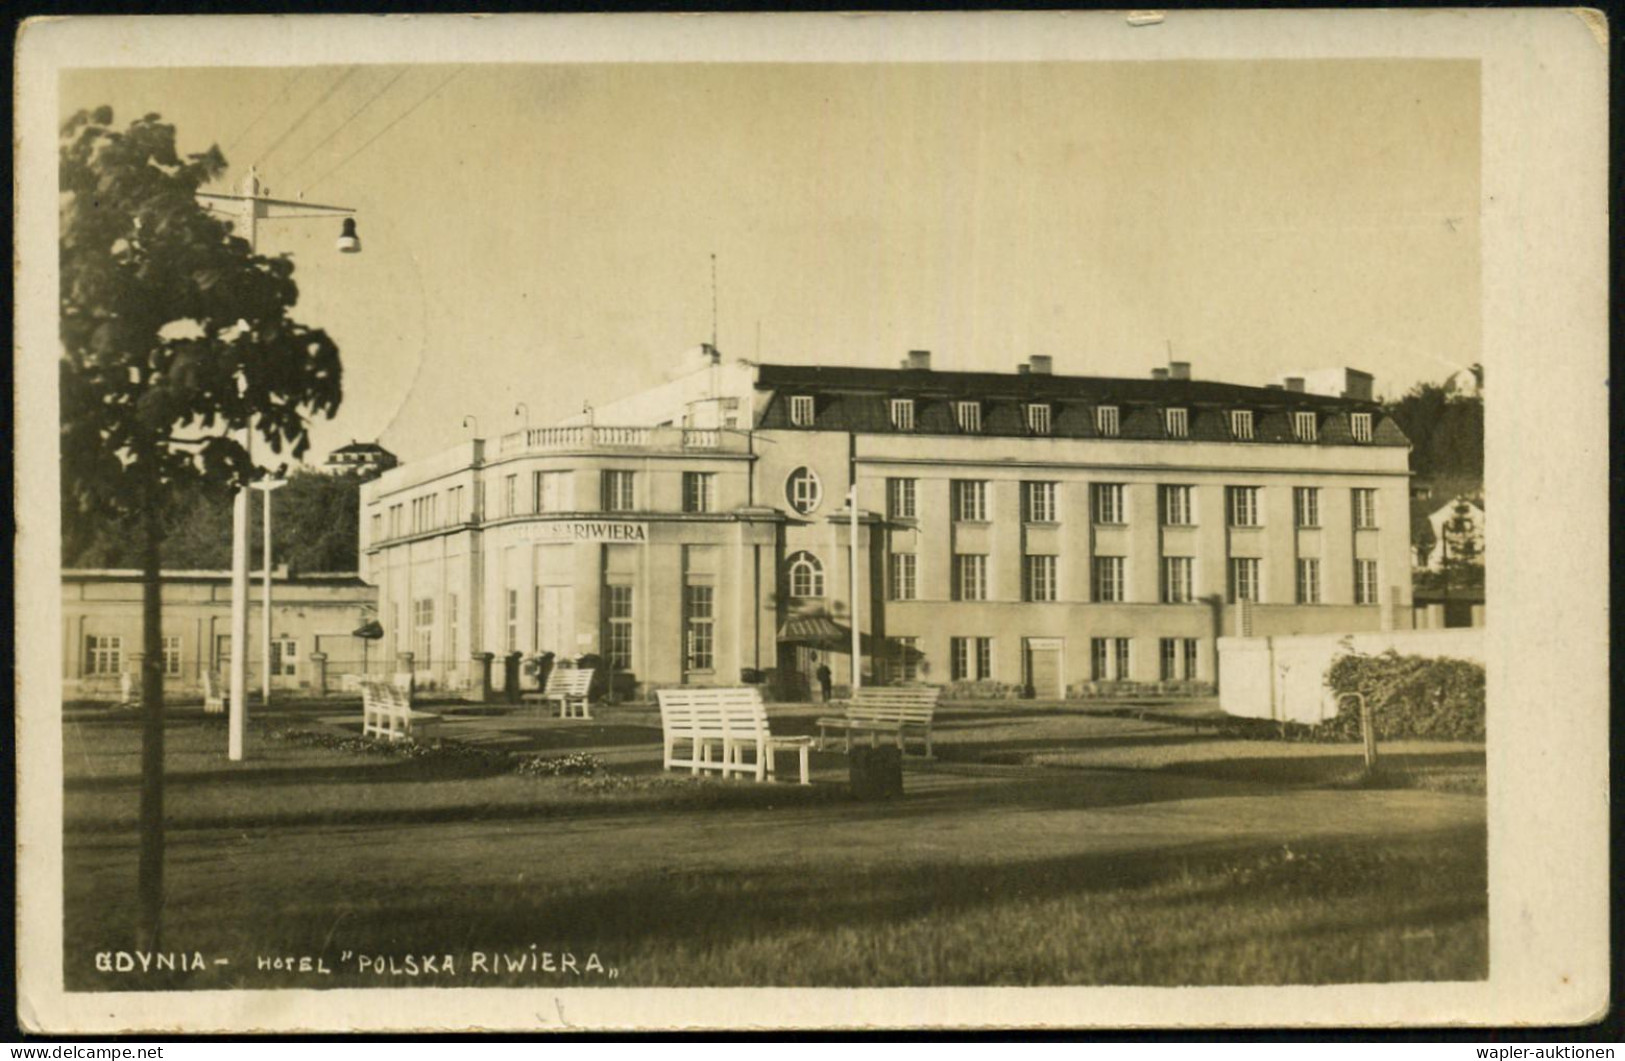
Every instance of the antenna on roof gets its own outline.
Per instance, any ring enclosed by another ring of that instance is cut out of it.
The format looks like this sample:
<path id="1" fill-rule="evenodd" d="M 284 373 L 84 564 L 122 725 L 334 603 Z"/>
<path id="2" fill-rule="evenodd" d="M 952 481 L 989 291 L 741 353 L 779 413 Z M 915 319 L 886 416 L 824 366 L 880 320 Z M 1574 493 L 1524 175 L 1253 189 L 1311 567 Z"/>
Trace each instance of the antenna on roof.
<path id="1" fill-rule="evenodd" d="M 711 275 L 713 292 L 711 345 L 714 349 L 718 348 L 717 305 L 717 257 L 714 252 L 710 255 L 711 261 Z"/>

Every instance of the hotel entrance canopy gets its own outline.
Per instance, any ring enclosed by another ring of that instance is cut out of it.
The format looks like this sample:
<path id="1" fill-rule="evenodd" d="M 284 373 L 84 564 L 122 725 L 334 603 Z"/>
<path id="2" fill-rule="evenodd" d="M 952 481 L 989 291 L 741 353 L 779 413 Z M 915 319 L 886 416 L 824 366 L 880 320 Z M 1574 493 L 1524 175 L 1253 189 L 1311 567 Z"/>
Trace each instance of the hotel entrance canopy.
<path id="1" fill-rule="evenodd" d="M 782 643 L 841 646 L 850 644 L 851 634 L 850 629 L 839 625 L 827 616 L 809 616 L 788 619 L 778 633 L 778 641 Z"/>

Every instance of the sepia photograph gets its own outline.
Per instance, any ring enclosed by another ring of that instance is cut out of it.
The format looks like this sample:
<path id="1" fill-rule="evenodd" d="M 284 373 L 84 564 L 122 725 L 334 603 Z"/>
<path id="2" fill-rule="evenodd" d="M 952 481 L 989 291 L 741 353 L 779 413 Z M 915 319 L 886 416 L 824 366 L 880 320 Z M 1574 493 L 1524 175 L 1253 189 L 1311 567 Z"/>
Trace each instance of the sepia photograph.
<path id="1" fill-rule="evenodd" d="M 1420 46 L 1387 16 L 1349 18 L 1349 47 L 1288 48 L 1309 12 L 1262 23 L 1176 13 L 834 26 L 832 20 L 400 20 L 363 48 L 353 19 L 208 20 L 223 46 L 191 50 L 173 18 L 131 51 L 114 18 L 38 26 L 29 108 L 38 219 L 34 344 L 19 345 L 18 424 L 37 420 L 39 475 L 18 558 L 38 557 L 32 656 L 17 712 L 56 878 L 23 969 L 72 999 L 124 1005 L 121 1027 L 241 1028 L 256 997 L 288 999 L 271 1026 L 333 1029 L 847 1025 L 874 988 L 922 989 L 859 1019 L 872 1027 L 1111 1023 L 1037 989 L 1208 989 L 1186 1013 L 1123 1002 L 1123 1021 L 1167 1025 L 1268 1019 L 1268 992 L 1338 987 L 1333 1009 L 1285 1005 L 1285 1020 L 1470 1020 L 1521 1012 L 1498 987 L 1557 961 L 1577 983 L 1540 1004 L 1577 1018 L 1606 997 L 1606 836 L 1584 812 L 1545 829 L 1593 856 L 1566 917 L 1593 917 L 1556 959 L 1496 929 L 1497 904 L 1537 902 L 1496 868 L 1520 833 L 1496 809 L 1553 783 L 1507 759 L 1547 738 L 1574 758 L 1569 783 L 1606 785 L 1606 611 L 1580 612 L 1571 648 L 1604 647 L 1566 680 L 1507 652 L 1573 570 L 1538 591 L 1512 571 L 1543 535 L 1521 510 L 1549 439 L 1494 431 L 1541 399 L 1529 380 L 1592 371 L 1585 412 L 1544 431 L 1601 430 L 1606 302 L 1586 302 L 1593 331 L 1554 338 L 1544 370 L 1505 345 L 1506 236 L 1491 207 L 1508 147 L 1490 53 L 1519 35 L 1494 19 L 1452 23 Z M 1576 682 L 1544 738 L 1529 738 L 1527 687 Z M 1596 52 L 1584 21 L 1557 10 L 1536 24 L 1567 49 Z M 1574 526 L 1607 554 L 1603 481 Z M 1026 988 L 1033 1005 L 947 1001 L 965 989 Z M 759 1014 L 726 992 L 799 988 Z M 733 997 L 722 1017 L 678 999 Z M 643 988 L 668 1008 L 625 1015 Z"/>

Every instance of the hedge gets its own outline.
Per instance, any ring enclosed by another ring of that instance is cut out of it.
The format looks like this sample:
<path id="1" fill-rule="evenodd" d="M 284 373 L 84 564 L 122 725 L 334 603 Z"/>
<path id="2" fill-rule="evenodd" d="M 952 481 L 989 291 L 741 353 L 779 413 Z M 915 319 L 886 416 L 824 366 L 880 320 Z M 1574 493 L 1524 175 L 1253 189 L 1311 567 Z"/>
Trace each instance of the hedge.
<path id="1" fill-rule="evenodd" d="M 1338 715 L 1323 727 L 1328 736 L 1356 739 L 1360 732 L 1359 702 L 1343 693 L 1362 693 L 1370 706 L 1378 739 L 1416 738 L 1450 740 L 1483 740 L 1485 736 L 1485 670 L 1481 663 L 1456 658 L 1403 655 L 1391 649 L 1377 656 L 1354 654 L 1339 656 L 1327 671 L 1326 685 L 1340 697 Z"/>

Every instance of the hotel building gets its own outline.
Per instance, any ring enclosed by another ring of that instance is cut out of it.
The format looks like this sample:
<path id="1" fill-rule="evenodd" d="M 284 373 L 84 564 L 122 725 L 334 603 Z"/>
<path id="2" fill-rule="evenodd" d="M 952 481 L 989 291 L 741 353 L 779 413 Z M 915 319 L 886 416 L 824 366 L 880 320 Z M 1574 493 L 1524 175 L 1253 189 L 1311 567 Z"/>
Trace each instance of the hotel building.
<path id="1" fill-rule="evenodd" d="M 386 652 L 411 654 L 422 683 L 467 683 L 474 653 L 599 655 L 628 696 L 666 685 L 765 681 L 780 697 L 806 696 L 824 662 L 839 686 L 850 681 L 855 610 L 863 681 L 917 681 L 1048 699 L 1133 692 L 1210 690 L 1215 685 L 1217 636 L 1368 631 L 1410 624 L 1407 438 L 1371 399 L 1369 375 L 1345 369 L 1340 393 L 1310 393 L 1299 376 L 1267 389 L 1195 380 L 1181 361 L 1141 379 L 1054 376 L 1049 358 L 1035 357 L 1012 373 L 935 372 L 921 350 L 893 369 L 726 363 L 705 346 L 688 373 L 558 425 L 475 441 L 388 471 L 362 488 L 362 577 L 377 586 Z"/>

